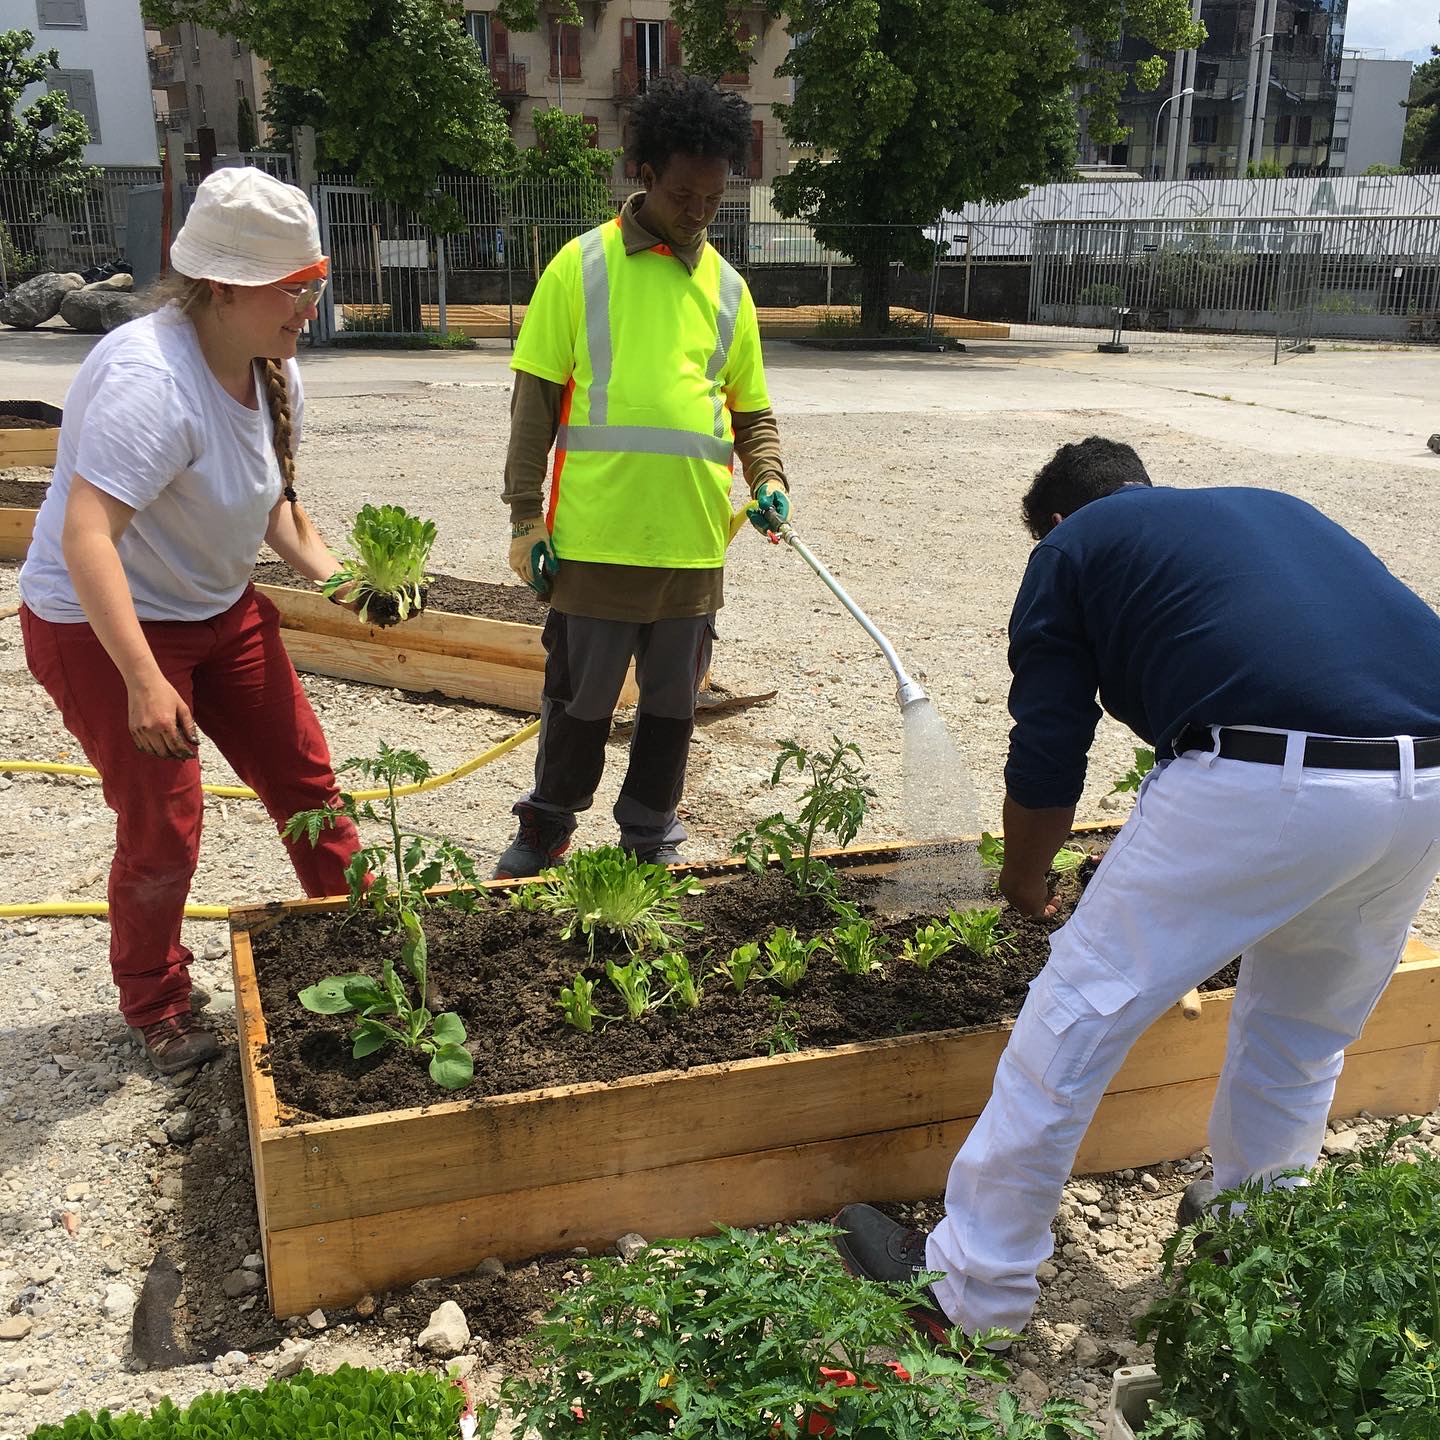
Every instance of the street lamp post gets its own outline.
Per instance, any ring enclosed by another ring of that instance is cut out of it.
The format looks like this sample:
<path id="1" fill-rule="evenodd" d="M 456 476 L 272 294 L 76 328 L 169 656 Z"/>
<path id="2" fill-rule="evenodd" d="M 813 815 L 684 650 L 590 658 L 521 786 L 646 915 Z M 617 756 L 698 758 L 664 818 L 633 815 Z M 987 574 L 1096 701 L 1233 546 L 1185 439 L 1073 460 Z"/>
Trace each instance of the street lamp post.
<path id="1" fill-rule="evenodd" d="M 1152 147 L 1152 164 L 1157 170 L 1156 179 L 1166 178 L 1159 172 L 1163 167 L 1155 164 L 1158 153 L 1160 122 L 1166 107 L 1176 101 L 1195 94 L 1194 86 L 1180 90 L 1163 101 L 1157 110 Z"/>

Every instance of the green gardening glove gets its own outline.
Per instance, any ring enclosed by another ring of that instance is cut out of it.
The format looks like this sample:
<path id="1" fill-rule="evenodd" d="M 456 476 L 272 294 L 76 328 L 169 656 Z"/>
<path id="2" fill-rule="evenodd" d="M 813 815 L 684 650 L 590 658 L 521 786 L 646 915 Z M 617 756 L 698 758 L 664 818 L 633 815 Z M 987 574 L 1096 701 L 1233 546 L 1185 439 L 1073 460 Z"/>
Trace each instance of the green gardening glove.
<path id="1" fill-rule="evenodd" d="M 777 531 L 782 524 L 791 520 L 792 508 L 788 492 L 779 481 L 765 480 L 759 485 L 755 493 L 756 507 L 749 511 L 750 522 L 757 530 L 768 534 Z"/>

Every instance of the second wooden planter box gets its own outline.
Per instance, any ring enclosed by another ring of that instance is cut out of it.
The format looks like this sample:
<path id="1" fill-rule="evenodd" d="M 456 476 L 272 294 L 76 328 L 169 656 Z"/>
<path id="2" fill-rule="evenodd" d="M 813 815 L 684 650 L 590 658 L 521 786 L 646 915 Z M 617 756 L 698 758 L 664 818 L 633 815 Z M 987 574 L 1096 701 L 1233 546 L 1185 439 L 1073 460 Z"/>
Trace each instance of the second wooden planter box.
<path id="1" fill-rule="evenodd" d="M 0 401 L 0 416 L 36 423 L 20 428 L 0 425 L 0 468 L 54 468 L 62 413 L 61 408 L 42 402 Z M 0 559 L 23 560 L 28 550 L 38 505 L 0 504 Z M 43 495 L 43 486 L 36 484 L 37 495 Z"/>
<path id="2" fill-rule="evenodd" d="M 489 1255 L 511 1260 L 579 1246 L 602 1251 L 628 1230 L 655 1237 L 703 1233 L 719 1222 L 740 1225 L 826 1215 L 851 1200 L 907 1200 L 942 1192 L 950 1160 L 985 1104 L 1011 1025 L 916 1035 L 634 1077 L 322 1122 L 288 1125 L 265 1061 L 266 1033 L 249 936 L 292 915 L 342 908 L 345 902 L 323 899 L 231 912 L 235 993 L 250 1140 L 271 1307 L 283 1317 L 473 1267 Z M 1205 1145 L 1207 1116 L 1224 1053 L 1234 991 L 1207 992 L 1196 1020 L 1173 1008 L 1142 1037 L 1109 1089 L 1077 1158 L 1077 1172 L 1101 1172 L 1183 1158 Z M 1440 956 L 1415 942 L 1347 1060 L 1333 1114 L 1427 1112 L 1440 1096 Z M 903 846 L 847 853 L 848 863 L 875 870 L 894 863 Z"/>
<path id="3" fill-rule="evenodd" d="M 431 691 L 529 713 L 539 713 L 545 659 L 540 626 L 429 609 L 399 625 L 384 628 L 362 625 L 352 613 L 332 604 L 318 592 L 259 583 L 256 588 L 280 610 L 283 640 L 297 670 L 424 693 Z M 632 705 L 638 697 L 632 669 L 619 703 Z"/>

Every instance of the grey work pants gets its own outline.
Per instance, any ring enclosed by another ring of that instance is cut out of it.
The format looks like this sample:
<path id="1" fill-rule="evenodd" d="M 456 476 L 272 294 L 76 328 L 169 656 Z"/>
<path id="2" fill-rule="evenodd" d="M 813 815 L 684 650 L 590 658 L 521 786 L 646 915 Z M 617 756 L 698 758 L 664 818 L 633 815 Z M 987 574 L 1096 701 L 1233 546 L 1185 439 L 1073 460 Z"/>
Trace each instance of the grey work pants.
<path id="1" fill-rule="evenodd" d="M 627 770 L 613 813 L 623 846 L 644 855 L 662 844 L 678 844 L 688 837 L 676 814 L 682 792 L 699 686 L 709 667 L 714 633 L 714 615 L 659 620 L 643 623 L 572 616 L 551 611 L 542 638 L 547 654 L 534 788 L 523 802 L 574 827 L 576 814 L 590 807 L 602 773 L 611 723 L 631 659 L 635 660 L 639 699 Z"/>

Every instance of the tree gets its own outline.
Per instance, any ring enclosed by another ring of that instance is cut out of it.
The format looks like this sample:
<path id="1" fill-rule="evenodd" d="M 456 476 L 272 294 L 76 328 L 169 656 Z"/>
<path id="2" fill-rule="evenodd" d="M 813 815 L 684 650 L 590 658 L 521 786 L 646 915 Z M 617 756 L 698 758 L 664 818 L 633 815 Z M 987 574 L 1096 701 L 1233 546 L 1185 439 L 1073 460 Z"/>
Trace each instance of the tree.
<path id="1" fill-rule="evenodd" d="M 243 154 L 255 150 L 258 143 L 258 134 L 254 112 L 248 97 L 241 95 L 237 107 L 237 150 Z"/>
<path id="2" fill-rule="evenodd" d="M 34 84 L 46 82 L 49 73 L 59 67 L 58 51 L 52 50 L 29 54 L 36 40 L 33 33 L 24 29 L 0 33 L 0 173 L 42 174 L 55 182 L 74 184 L 94 172 L 83 160 L 83 152 L 91 137 L 84 117 L 70 107 L 68 97 L 63 91 L 51 91 L 38 97 L 22 110 L 17 109 L 23 92 Z"/>
<path id="3" fill-rule="evenodd" d="M 506 178 L 512 212 L 524 217 L 527 247 L 536 274 L 574 236 L 614 215 L 609 182 L 619 152 L 590 145 L 596 129 L 579 116 L 554 108 L 533 112 L 537 144 L 517 152 Z"/>
<path id="4" fill-rule="evenodd" d="M 283 97 L 304 99 L 328 163 L 350 169 L 383 198 L 420 212 L 431 226 L 445 232 L 459 223 L 458 209 L 450 197 L 436 194 L 436 180 L 449 167 L 471 172 L 488 170 L 509 150 L 509 132 L 488 72 L 464 31 L 462 0 L 244 0 L 142 0 L 147 23 L 165 28 L 186 21 L 234 36 L 268 63 Z"/>
<path id="5" fill-rule="evenodd" d="M 1432 59 L 1417 66 L 1413 74 L 1409 97 L 1405 105 L 1408 113 L 1401 163 L 1410 168 L 1440 168 L 1440 46 L 1432 46 Z"/>
<path id="6" fill-rule="evenodd" d="M 975 202 L 996 203 L 1014 199 L 1074 165 L 1074 89 L 1084 90 L 1091 136 L 1102 143 L 1124 137 L 1115 112 L 1127 75 L 1121 70 L 1082 65 L 1080 45 L 1097 57 L 1126 32 L 1164 52 L 1201 43 L 1205 29 L 1191 22 L 1189 0 L 859 0 L 768 0 L 768 14 L 785 22 L 794 46 L 777 73 L 795 79 L 794 104 L 774 107 L 789 142 L 802 149 L 791 173 L 774 181 L 775 204 L 782 214 L 809 218 L 819 242 L 854 259 L 862 272 L 861 327 L 876 334 L 887 328 L 893 261 L 928 267 L 935 247 L 925 232 L 945 212 Z M 752 61 L 740 39 L 732 0 L 673 0 L 690 69 L 713 76 L 745 69 Z M 1167 62 L 1158 54 L 1135 65 L 1136 84 L 1151 90 L 1163 80 Z"/>

